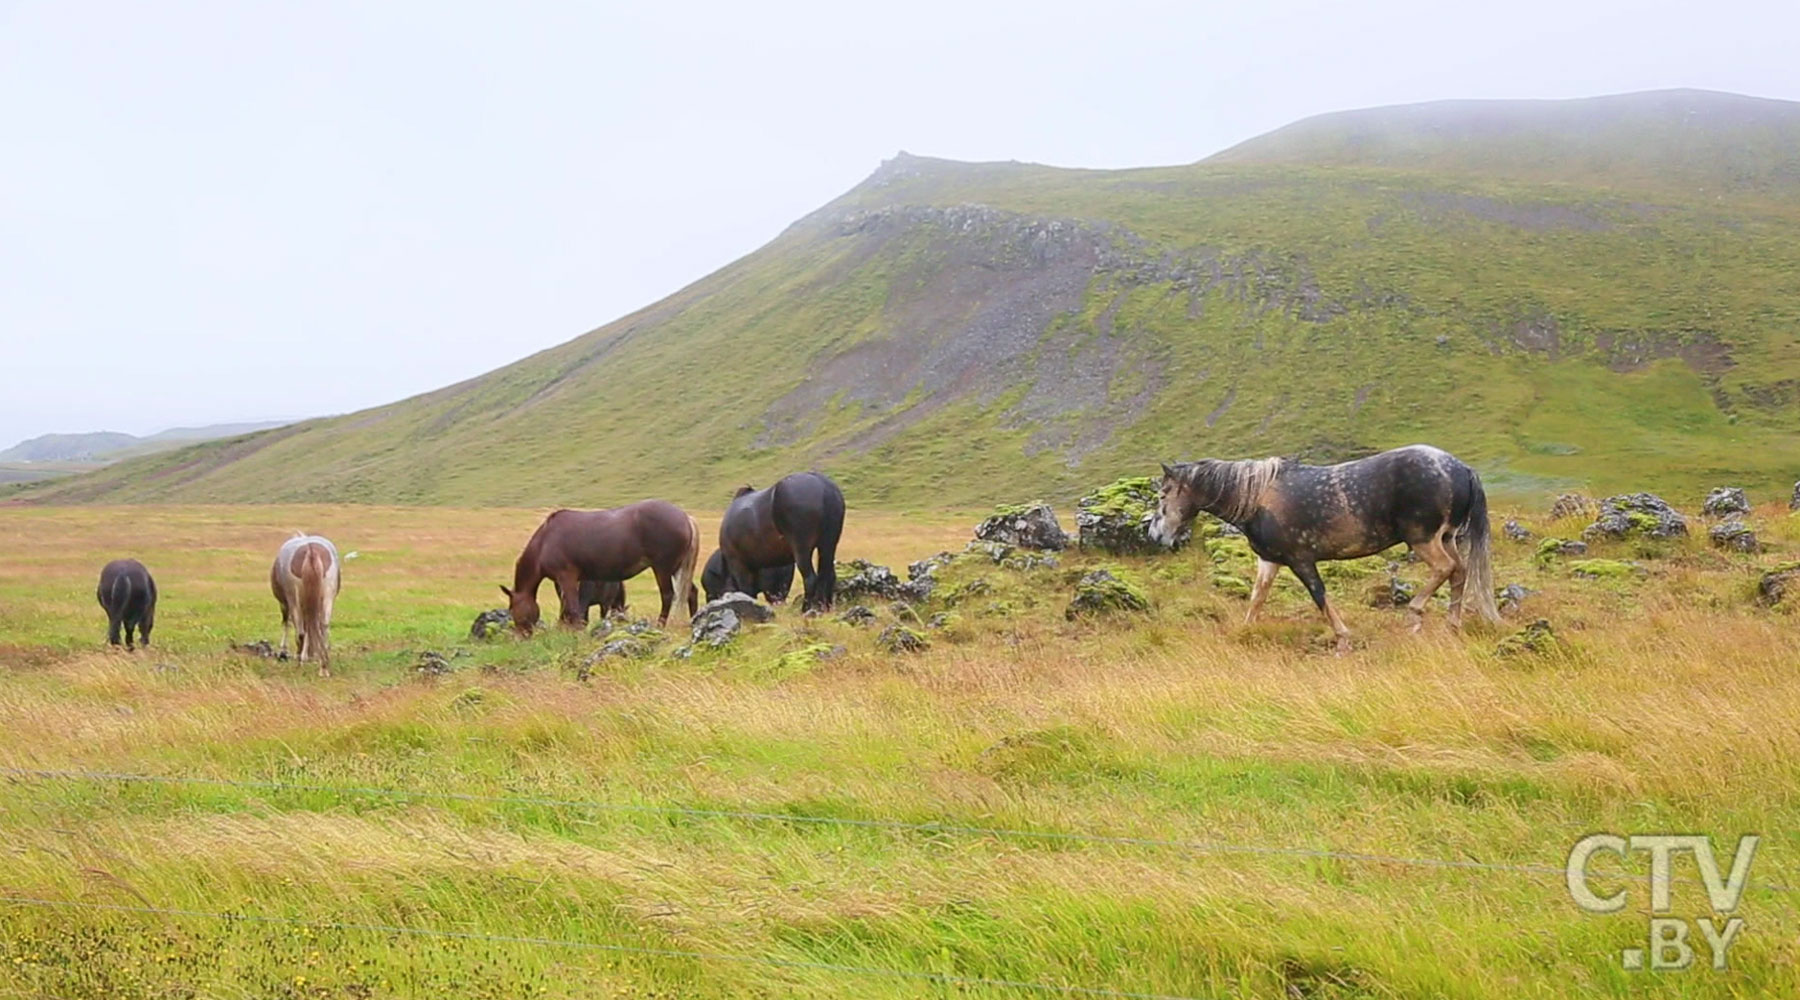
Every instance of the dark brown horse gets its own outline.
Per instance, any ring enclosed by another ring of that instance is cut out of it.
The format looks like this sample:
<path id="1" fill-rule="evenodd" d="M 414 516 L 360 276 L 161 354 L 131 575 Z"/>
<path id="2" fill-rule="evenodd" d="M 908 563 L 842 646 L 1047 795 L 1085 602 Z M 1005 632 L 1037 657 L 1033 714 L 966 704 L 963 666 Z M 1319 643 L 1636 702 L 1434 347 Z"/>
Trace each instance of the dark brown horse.
<path id="1" fill-rule="evenodd" d="M 120 645 L 122 629 L 124 644 L 128 650 L 133 648 L 133 633 L 135 629 L 142 645 L 148 647 L 153 626 L 157 594 L 155 583 L 146 568 L 135 559 L 121 559 L 109 563 L 103 568 L 96 593 L 97 598 L 109 618 L 108 643 Z"/>
<path id="2" fill-rule="evenodd" d="M 835 552 L 841 536 L 845 512 L 844 496 L 836 484 L 822 474 L 810 472 L 789 475 L 765 490 L 741 487 L 726 511 L 719 531 L 719 548 L 724 554 L 728 584 L 732 590 L 753 594 L 759 571 L 791 563 L 797 566 L 804 582 L 805 594 L 802 607 L 805 611 L 829 610 L 835 598 Z M 819 565 L 815 571 L 813 560 L 816 551 Z"/>
<path id="3" fill-rule="evenodd" d="M 1492 585 L 1487 501 L 1478 475 L 1469 467 L 1441 449 L 1418 444 L 1331 466 L 1311 466 L 1280 458 L 1248 461 L 1205 460 L 1163 467 L 1160 505 L 1149 526 L 1151 538 L 1166 546 L 1203 509 L 1240 528 L 1259 561 L 1245 623 L 1254 620 L 1279 569 L 1286 565 L 1306 588 L 1336 634 L 1340 651 L 1348 648 L 1348 629 L 1328 601 L 1316 562 L 1365 557 L 1404 542 L 1430 565 L 1432 575 L 1410 603 L 1414 632 L 1421 628 L 1425 604 L 1447 580 L 1451 586 L 1450 625 L 1460 627 L 1465 600 L 1486 620 L 1499 620 Z"/>
<path id="4" fill-rule="evenodd" d="M 531 537 L 516 563 L 513 587 L 500 587 L 507 594 L 514 628 L 527 635 L 541 618 L 536 594 L 544 578 L 553 579 L 560 597 L 562 623 L 578 627 L 585 622 L 587 605 L 581 603 L 581 581 L 622 582 L 647 569 L 653 570 L 662 600 L 659 623 L 666 624 L 671 607 L 680 596 L 685 598 L 691 616 L 698 608 L 697 591 L 693 583 L 699 557 L 699 533 L 694 520 L 677 506 L 662 500 L 647 500 L 621 507 L 599 511 L 559 510 L 550 514 Z"/>
<path id="5" fill-rule="evenodd" d="M 791 590 L 795 567 L 792 561 L 779 566 L 763 569 L 757 573 L 759 592 L 770 604 L 779 605 L 785 602 Z M 716 548 L 705 565 L 701 577 L 701 586 L 707 600 L 714 600 L 731 590 L 727 574 L 724 553 Z"/>
<path id="6" fill-rule="evenodd" d="M 623 582 L 613 581 L 582 580 L 580 584 L 579 602 L 581 606 L 581 615 L 584 621 L 588 618 L 588 610 L 598 605 L 602 617 L 624 613 L 627 608 L 624 586 Z M 561 596 L 559 589 L 559 602 Z"/>

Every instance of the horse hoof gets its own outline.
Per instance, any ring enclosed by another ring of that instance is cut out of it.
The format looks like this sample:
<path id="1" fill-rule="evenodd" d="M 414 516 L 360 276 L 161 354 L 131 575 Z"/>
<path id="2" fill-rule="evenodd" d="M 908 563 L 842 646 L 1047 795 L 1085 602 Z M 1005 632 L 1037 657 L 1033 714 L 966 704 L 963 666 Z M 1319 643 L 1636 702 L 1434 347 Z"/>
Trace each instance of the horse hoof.
<path id="1" fill-rule="evenodd" d="M 1335 654 L 1340 656 L 1349 654 L 1353 649 L 1351 641 L 1348 636 L 1339 636 L 1335 645 Z"/>

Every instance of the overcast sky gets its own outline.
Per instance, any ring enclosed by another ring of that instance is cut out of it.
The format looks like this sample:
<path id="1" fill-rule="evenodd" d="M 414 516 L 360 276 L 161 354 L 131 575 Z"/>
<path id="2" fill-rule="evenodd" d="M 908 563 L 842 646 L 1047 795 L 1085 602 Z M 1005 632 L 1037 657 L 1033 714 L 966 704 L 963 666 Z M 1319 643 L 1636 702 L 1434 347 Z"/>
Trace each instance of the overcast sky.
<path id="1" fill-rule="evenodd" d="M 1682 86 L 1800 99 L 1800 3 L 1320 3 L 922 2 L 790 4 L 347 2 L 0 2 L 0 447 L 46 431 L 155 431 L 168 426 L 343 412 L 390 401 L 486 371 L 645 305 L 766 242 L 789 222 L 857 183 L 896 150 L 963 159 L 1014 159 L 1090 168 L 1186 163 L 1310 113 L 1456 97 L 1567 97 Z"/>

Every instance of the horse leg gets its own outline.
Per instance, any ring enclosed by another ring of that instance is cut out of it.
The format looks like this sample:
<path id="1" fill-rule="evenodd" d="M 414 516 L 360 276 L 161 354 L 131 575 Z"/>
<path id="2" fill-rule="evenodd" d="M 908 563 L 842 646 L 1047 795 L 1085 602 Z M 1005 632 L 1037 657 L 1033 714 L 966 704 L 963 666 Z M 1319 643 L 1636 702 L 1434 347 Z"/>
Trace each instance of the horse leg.
<path id="1" fill-rule="evenodd" d="M 1458 561 L 1452 550 L 1444 544 L 1441 532 L 1415 548 L 1431 568 L 1431 574 L 1426 583 L 1407 606 L 1413 619 L 1411 631 L 1417 633 L 1422 630 L 1424 613 L 1428 601 L 1443 584 L 1452 577 L 1458 566 Z"/>
<path id="2" fill-rule="evenodd" d="M 1468 574 L 1466 565 L 1459 560 L 1449 579 L 1451 597 L 1448 614 L 1448 623 L 1453 630 L 1460 630 L 1464 601 L 1464 595 Z"/>
<path id="3" fill-rule="evenodd" d="M 666 626 L 669 614 L 676 598 L 673 582 L 673 574 L 661 567 L 653 567 L 653 573 L 657 584 L 661 602 L 660 612 L 658 622 L 659 627 Z"/>
<path id="4" fill-rule="evenodd" d="M 571 569 L 557 573 L 552 578 L 556 586 L 560 601 L 560 620 L 562 624 L 578 628 L 585 626 L 586 610 L 581 601 L 579 573 Z"/>
<path id="5" fill-rule="evenodd" d="M 1280 569 L 1280 564 L 1260 559 L 1257 564 L 1256 575 L 1244 624 L 1248 625 L 1254 622 Z"/>
<path id="6" fill-rule="evenodd" d="M 796 544 L 793 548 L 795 563 L 802 577 L 803 583 L 803 598 L 801 608 L 803 614 L 817 610 L 816 599 L 819 577 L 813 566 L 813 552 L 808 548 L 803 548 Z"/>
<path id="7" fill-rule="evenodd" d="M 1350 651 L 1349 630 L 1329 601 L 1324 584 L 1315 564 L 1311 562 L 1296 562 L 1289 567 L 1302 582 L 1334 632 L 1337 652 L 1341 654 Z"/>
<path id="8" fill-rule="evenodd" d="M 121 631 L 121 616 L 109 611 L 109 619 L 108 642 L 110 646 L 117 646 L 121 644 L 120 629 Z"/>

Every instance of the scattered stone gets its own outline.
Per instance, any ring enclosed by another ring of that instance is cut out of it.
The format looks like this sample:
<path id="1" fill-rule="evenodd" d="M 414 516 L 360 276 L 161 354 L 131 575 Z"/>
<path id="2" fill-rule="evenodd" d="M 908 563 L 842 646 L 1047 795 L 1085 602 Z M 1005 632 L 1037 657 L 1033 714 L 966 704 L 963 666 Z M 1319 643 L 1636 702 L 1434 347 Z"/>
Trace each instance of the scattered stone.
<path id="1" fill-rule="evenodd" d="M 288 654 L 284 651 L 279 650 L 267 640 L 257 640 L 252 642 L 239 644 L 237 643 L 229 644 L 229 648 L 233 651 L 241 654 L 282 661 L 288 660 Z"/>
<path id="2" fill-rule="evenodd" d="M 1637 562 L 1597 558 L 1571 561 L 1569 567 L 1572 576 L 1587 579 L 1626 579 L 1644 577 L 1648 571 Z"/>
<path id="3" fill-rule="evenodd" d="M 1052 569 L 1060 567 L 1060 560 L 1057 556 L 1050 554 L 1042 554 L 1027 553 L 1011 555 L 999 563 L 1005 568 L 1023 572 L 1041 568 Z"/>
<path id="4" fill-rule="evenodd" d="M 1688 535 L 1687 521 L 1661 498 L 1653 494 L 1640 492 L 1609 497 L 1601 501 L 1597 518 L 1583 533 L 1585 537 L 1619 539 L 1630 537 L 1645 537 L 1653 539 L 1665 539 Z"/>
<path id="5" fill-rule="evenodd" d="M 1496 593 L 1499 609 L 1502 613 L 1506 613 L 1516 611 L 1520 608 L 1525 597 L 1529 596 L 1532 592 L 1520 584 L 1513 583 L 1500 588 Z"/>
<path id="6" fill-rule="evenodd" d="M 1539 542 L 1534 559 L 1541 565 L 1547 565 L 1557 557 L 1577 557 L 1586 555 L 1588 547 L 1585 542 L 1578 540 L 1568 540 L 1555 537 L 1546 537 Z"/>
<path id="7" fill-rule="evenodd" d="M 645 636 L 660 638 L 662 634 L 646 619 L 638 619 L 627 621 L 619 616 L 609 615 L 598 621 L 590 631 L 590 635 L 598 638 L 608 636 L 616 633 L 628 636 Z"/>
<path id="8" fill-rule="evenodd" d="M 477 640 L 489 640 L 501 637 L 511 626 L 512 620 L 508 609 L 492 609 L 481 613 L 475 618 L 470 631 L 471 638 Z"/>
<path id="9" fill-rule="evenodd" d="M 1052 509 L 1041 501 L 1028 504 L 1002 507 L 974 528 L 975 538 L 1026 549 L 1041 551 L 1059 551 L 1068 547 L 1069 539 L 1061 527 Z"/>
<path id="10" fill-rule="evenodd" d="M 907 569 L 909 580 L 916 581 L 926 578 L 935 578 L 938 571 L 952 562 L 955 558 L 951 553 L 944 551 L 923 560 L 916 561 L 910 564 Z"/>
<path id="11" fill-rule="evenodd" d="M 849 608 L 837 617 L 840 622 L 860 627 L 865 627 L 874 623 L 877 619 L 876 613 L 868 607 L 863 605 L 856 605 Z"/>
<path id="12" fill-rule="evenodd" d="M 1712 526 L 1709 530 L 1709 537 L 1712 545 L 1718 548 L 1747 553 L 1754 553 L 1760 551 L 1760 543 L 1754 531 L 1739 517 L 1734 515 Z"/>
<path id="13" fill-rule="evenodd" d="M 428 650 L 421 653 L 415 665 L 415 672 L 422 676 L 442 676 L 452 673 L 454 669 L 448 658 L 437 652 Z"/>
<path id="14" fill-rule="evenodd" d="M 1707 517 L 1723 517 L 1734 514 L 1742 514 L 1750 512 L 1750 504 L 1743 489 L 1734 487 L 1719 487 L 1710 491 L 1704 500 L 1702 510 Z"/>
<path id="15" fill-rule="evenodd" d="M 1502 531 L 1505 537 L 1514 542 L 1524 542 L 1530 540 L 1533 536 L 1532 532 L 1516 519 L 1509 519 L 1503 523 Z"/>
<path id="16" fill-rule="evenodd" d="M 1553 503 L 1549 513 L 1549 519 L 1554 520 L 1579 516 L 1587 517 L 1593 514 L 1596 509 L 1595 500 L 1580 493 L 1566 493 L 1558 496 Z"/>
<path id="17" fill-rule="evenodd" d="M 1757 598 L 1760 603 L 1770 606 L 1780 603 L 1791 587 L 1800 586 L 1800 562 L 1788 562 L 1773 567 L 1764 573 L 1759 581 Z"/>
<path id="18" fill-rule="evenodd" d="M 944 594 L 943 599 L 946 604 L 954 606 L 974 597 L 990 594 L 993 588 L 991 582 L 983 577 L 976 577 L 950 589 Z"/>
<path id="19" fill-rule="evenodd" d="M 1097 569 L 1082 576 L 1077 583 L 1075 595 L 1065 613 L 1065 617 L 1072 620 L 1082 615 L 1127 611 L 1141 612 L 1149 609 L 1149 601 L 1142 589 L 1106 569 Z"/>
<path id="20" fill-rule="evenodd" d="M 1800 481 L 1797 481 L 1794 486 L 1789 505 L 1790 510 L 1800 510 Z"/>
<path id="21" fill-rule="evenodd" d="M 607 642 L 587 658 L 585 665 L 590 668 L 607 659 L 622 658 L 639 658 L 649 655 L 653 650 L 652 644 L 638 638 L 626 637 Z"/>
<path id="22" fill-rule="evenodd" d="M 1148 477 L 1128 477 L 1117 480 L 1080 499 L 1077 504 L 1076 522 L 1080 547 L 1115 554 L 1154 554 L 1167 550 L 1149 538 L 1148 527 L 1160 504 L 1158 482 Z M 1179 548 L 1191 541 L 1194 524 L 1178 534 L 1174 547 Z"/>
<path id="23" fill-rule="evenodd" d="M 1376 581 L 1370 588 L 1370 606 L 1378 608 L 1396 608 L 1406 606 L 1414 597 L 1415 589 L 1411 584 L 1400 578 L 1397 572 L 1399 564 L 1389 562 L 1387 566 L 1387 573 L 1385 578 Z"/>
<path id="24" fill-rule="evenodd" d="M 1548 619 L 1537 619 L 1519 631 L 1502 639 L 1496 646 L 1496 653 L 1502 657 L 1545 656 L 1556 654 L 1565 648 L 1563 641 L 1555 635 Z"/>
<path id="25" fill-rule="evenodd" d="M 739 592 L 730 592 L 704 605 L 694 617 L 692 625 L 692 645 L 716 648 L 729 643 L 741 630 L 744 623 L 765 623 L 774 620 L 773 611 L 750 596 Z"/>
<path id="26" fill-rule="evenodd" d="M 871 563 L 862 559 L 856 559 L 846 563 L 837 563 L 838 579 L 835 592 L 837 599 L 853 599 L 869 597 L 891 599 L 898 598 L 902 584 L 900 580 L 888 567 Z"/>
<path id="27" fill-rule="evenodd" d="M 902 601 L 897 601 L 889 606 L 889 612 L 896 619 L 900 621 L 909 621 L 916 624 L 922 621 L 917 611 L 913 606 Z"/>
<path id="28" fill-rule="evenodd" d="M 999 564 L 1012 555 L 1014 551 L 1012 546 L 997 542 L 978 540 L 973 540 L 965 546 L 965 553 L 985 555 L 995 564 Z"/>
<path id="29" fill-rule="evenodd" d="M 929 600 L 936 586 L 936 579 L 932 576 L 925 576 L 900 585 L 898 595 L 901 600 L 914 603 L 923 603 Z"/>
<path id="30" fill-rule="evenodd" d="M 896 623 L 885 628 L 877 637 L 876 643 L 889 653 L 914 652 L 924 651 L 929 645 L 928 640 L 921 634 L 904 625 Z"/>

